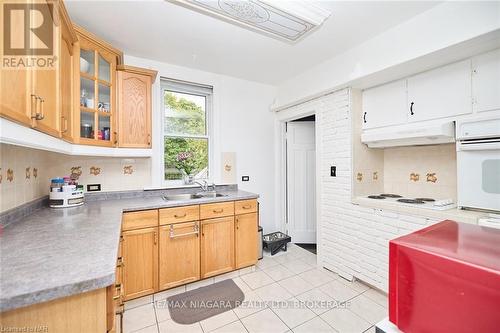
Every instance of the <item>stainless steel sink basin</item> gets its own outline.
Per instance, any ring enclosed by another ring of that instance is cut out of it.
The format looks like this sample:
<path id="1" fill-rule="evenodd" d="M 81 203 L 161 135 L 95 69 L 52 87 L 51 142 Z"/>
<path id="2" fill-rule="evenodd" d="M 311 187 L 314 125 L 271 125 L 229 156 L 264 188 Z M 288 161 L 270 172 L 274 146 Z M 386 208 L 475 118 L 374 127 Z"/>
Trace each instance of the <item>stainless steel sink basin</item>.
<path id="1" fill-rule="evenodd" d="M 167 195 L 162 197 L 164 200 L 169 201 L 191 200 L 202 198 L 203 196 L 196 194 L 173 194 L 171 195 Z"/>
<path id="2" fill-rule="evenodd" d="M 200 192 L 195 195 L 201 195 L 199 196 L 210 198 L 221 197 L 228 196 L 226 195 L 221 193 L 213 192 Z"/>
<path id="3" fill-rule="evenodd" d="M 163 200 L 170 201 L 192 200 L 197 199 L 204 198 L 208 198 L 223 197 L 228 195 L 226 195 L 221 193 L 213 192 L 199 192 L 201 193 L 191 194 L 188 193 L 184 194 L 175 194 L 163 196 Z"/>

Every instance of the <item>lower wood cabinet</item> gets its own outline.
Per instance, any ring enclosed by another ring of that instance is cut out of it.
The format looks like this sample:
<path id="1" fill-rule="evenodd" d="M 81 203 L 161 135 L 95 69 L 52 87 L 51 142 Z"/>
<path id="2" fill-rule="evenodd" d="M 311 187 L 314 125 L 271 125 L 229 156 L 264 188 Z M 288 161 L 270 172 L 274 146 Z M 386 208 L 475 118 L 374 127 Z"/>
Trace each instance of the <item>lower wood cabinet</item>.
<path id="1" fill-rule="evenodd" d="M 201 252 L 201 278 L 205 278 L 231 271 L 235 269 L 234 254 L 234 216 L 205 220 L 202 221 Z"/>
<path id="2" fill-rule="evenodd" d="M 258 217 L 257 213 L 250 213 L 248 214 L 237 215 L 235 218 L 235 267 L 236 269 L 248 266 L 253 265 L 257 262 L 258 228 Z"/>
<path id="3" fill-rule="evenodd" d="M 196 281 L 256 264 L 257 260 L 258 232 L 258 203 L 256 199 L 184 206 L 124 213 L 122 221 L 122 238 L 118 259 L 115 298 L 125 301 Z"/>
<path id="4" fill-rule="evenodd" d="M 110 323 L 107 316 L 108 311 L 107 304 L 107 288 L 101 288 L 95 290 L 28 306 L 0 313 L 0 332 L 32 332 L 70 333 L 108 332 Z M 46 326 L 47 330 L 43 330 Z"/>
<path id="5" fill-rule="evenodd" d="M 123 242 L 122 240 L 123 269 L 122 284 L 124 299 L 125 301 L 131 299 L 154 293 L 158 290 L 158 227 L 152 227 L 122 232 Z"/>
<path id="6" fill-rule="evenodd" d="M 160 226 L 159 231 L 159 289 L 161 290 L 196 281 L 200 279 L 200 249 L 199 226 L 199 221 L 194 221 Z"/>

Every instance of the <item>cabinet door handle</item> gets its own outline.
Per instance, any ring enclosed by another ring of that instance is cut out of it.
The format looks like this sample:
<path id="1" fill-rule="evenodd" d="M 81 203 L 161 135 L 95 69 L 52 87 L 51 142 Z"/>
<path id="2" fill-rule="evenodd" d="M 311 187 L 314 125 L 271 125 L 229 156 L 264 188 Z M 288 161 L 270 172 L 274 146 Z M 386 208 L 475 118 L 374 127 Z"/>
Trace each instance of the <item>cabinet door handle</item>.
<path id="1" fill-rule="evenodd" d="M 148 134 L 148 136 L 147 145 L 151 145 L 151 134 Z"/>
<path id="2" fill-rule="evenodd" d="M 366 123 L 367 123 L 366 117 L 367 113 L 368 112 L 364 112 L 363 117 L 363 122 Z"/>
<path id="3" fill-rule="evenodd" d="M 154 235 L 154 243 L 156 246 L 157 242 L 157 233 L 155 230 Z"/>
<path id="4" fill-rule="evenodd" d="M 223 209 L 215 209 L 214 208 L 213 213 L 222 213 L 223 211 Z"/>
<path id="5" fill-rule="evenodd" d="M 44 118 L 44 104 L 45 100 L 44 99 L 40 97 L 40 102 L 41 100 L 40 107 L 40 118 L 36 120 L 43 120 Z"/>
<path id="6" fill-rule="evenodd" d="M 44 118 L 43 115 L 43 104 L 44 100 L 40 97 L 34 94 L 31 94 L 32 101 L 31 110 L 31 118 L 37 120 L 41 120 Z M 38 112 L 38 101 L 40 101 L 40 112 Z M 35 110 L 34 114 L 33 115 L 33 110 Z"/>
<path id="7" fill-rule="evenodd" d="M 239 220 L 237 217 L 235 221 L 236 223 L 236 229 L 239 229 Z"/>
<path id="8" fill-rule="evenodd" d="M 414 103 L 415 102 L 411 102 L 410 105 L 410 115 L 414 115 L 413 109 Z"/>
<path id="9" fill-rule="evenodd" d="M 172 239 L 180 237 L 188 236 L 192 235 L 196 235 L 197 238 L 199 235 L 199 228 L 197 223 L 195 223 L 193 227 L 193 231 L 191 232 L 184 233 L 175 235 L 174 225 L 170 225 L 169 232 L 169 237 Z"/>
<path id="10" fill-rule="evenodd" d="M 122 257 L 118 257 L 117 262 L 117 267 L 123 267 L 124 265 L 123 259 Z"/>
<path id="11" fill-rule="evenodd" d="M 176 218 L 183 218 L 187 216 L 187 213 L 182 214 L 184 215 L 180 215 L 174 214 L 175 219 Z"/>
<path id="12" fill-rule="evenodd" d="M 36 94 L 31 94 L 31 117 L 32 119 L 36 119 L 37 117 L 37 108 L 38 96 L 34 95 Z"/>
<path id="13" fill-rule="evenodd" d="M 114 144 L 117 145 L 118 143 L 118 134 L 116 131 L 112 133 L 114 133 Z"/>
<path id="14" fill-rule="evenodd" d="M 249 209 L 253 206 L 249 205 L 245 205 L 241 207 L 244 209 Z"/>
<path id="15" fill-rule="evenodd" d="M 67 120 L 65 116 L 62 116 L 63 124 L 63 128 L 62 133 L 66 133 L 68 129 L 67 126 Z"/>

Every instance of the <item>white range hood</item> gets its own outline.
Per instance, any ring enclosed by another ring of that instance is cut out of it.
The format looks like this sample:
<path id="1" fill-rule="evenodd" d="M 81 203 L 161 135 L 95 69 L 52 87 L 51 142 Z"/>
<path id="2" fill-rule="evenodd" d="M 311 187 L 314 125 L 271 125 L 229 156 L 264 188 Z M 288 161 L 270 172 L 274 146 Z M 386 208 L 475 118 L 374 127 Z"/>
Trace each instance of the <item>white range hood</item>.
<path id="1" fill-rule="evenodd" d="M 361 141 L 366 144 L 371 148 L 379 148 L 403 146 L 426 145 L 449 143 L 455 142 L 455 129 L 454 122 L 445 122 L 447 123 L 419 124 L 415 124 L 400 126 L 394 126 L 376 129 L 364 130 L 361 135 Z"/>

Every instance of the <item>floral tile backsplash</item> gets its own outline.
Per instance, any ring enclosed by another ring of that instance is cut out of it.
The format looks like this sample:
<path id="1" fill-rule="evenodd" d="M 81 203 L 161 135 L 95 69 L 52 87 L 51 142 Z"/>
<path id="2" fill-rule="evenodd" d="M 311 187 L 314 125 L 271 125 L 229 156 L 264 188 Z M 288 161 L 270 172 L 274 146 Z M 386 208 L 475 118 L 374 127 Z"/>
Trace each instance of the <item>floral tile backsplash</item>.
<path id="1" fill-rule="evenodd" d="M 4 211 L 49 194 L 47 188 L 49 184 L 48 176 L 48 154 L 42 151 L 3 144 L 0 144 L 0 193 L 1 197 L 0 204 L 0 211 Z"/>
<path id="2" fill-rule="evenodd" d="M 457 176 L 456 169 L 456 152 L 454 144 L 446 144 L 442 145 L 409 147 L 385 148 L 384 152 L 384 192 L 395 193 L 410 197 L 421 196 L 441 199 L 448 198 L 456 200 L 456 180 Z"/>
<path id="3" fill-rule="evenodd" d="M 355 195 L 365 196 L 369 194 L 379 193 L 393 193 L 402 195 L 406 197 L 429 197 L 439 199 L 451 199 L 456 200 L 457 195 L 456 172 L 456 152 L 454 144 L 446 144 L 442 145 L 388 148 L 376 152 L 383 152 L 383 162 L 377 164 L 375 160 L 355 161 L 356 165 L 353 175 L 354 191 Z"/>
<path id="4" fill-rule="evenodd" d="M 1 193 L 0 212 L 7 210 L 47 195 L 49 191 L 50 178 L 74 175 L 72 176 L 78 179 L 79 184 L 101 184 L 102 191 L 132 190 L 142 189 L 150 184 L 151 180 L 150 173 L 150 158 L 127 159 L 125 164 L 122 158 L 104 158 L 72 156 L 4 144 L 0 144 L 0 189 Z"/>

